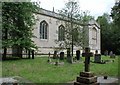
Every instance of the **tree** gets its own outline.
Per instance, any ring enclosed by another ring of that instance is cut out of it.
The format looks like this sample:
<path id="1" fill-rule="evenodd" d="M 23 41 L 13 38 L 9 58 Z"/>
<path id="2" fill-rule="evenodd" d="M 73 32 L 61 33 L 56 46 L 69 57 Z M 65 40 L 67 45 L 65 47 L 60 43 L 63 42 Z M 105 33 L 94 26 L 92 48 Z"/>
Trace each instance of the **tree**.
<path id="1" fill-rule="evenodd" d="M 65 38 L 64 42 L 61 42 L 64 43 L 65 46 L 63 47 L 70 48 L 71 48 L 72 54 L 73 57 L 73 47 L 76 46 L 82 46 L 86 45 L 82 43 L 85 42 L 85 39 L 84 41 L 81 39 L 84 39 L 86 35 L 84 36 L 83 37 L 83 33 L 85 26 L 85 24 L 88 23 L 88 22 L 92 17 L 88 15 L 87 16 L 88 12 L 85 12 L 81 13 L 79 9 L 80 9 L 78 4 L 79 3 L 74 0 L 69 0 L 65 5 L 65 7 L 61 10 L 59 10 L 60 15 L 64 16 L 62 17 L 64 18 L 68 21 L 66 22 L 65 23 Z M 61 43 L 59 44 L 61 45 Z"/>
<path id="2" fill-rule="evenodd" d="M 120 1 L 117 1 L 113 7 L 111 12 L 111 16 L 113 20 L 113 30 L 114 36 L 112 36 L 112 37 L 114 41 L 112 44 L 113 44 L 114 49 L 116 53 L 116 54 L 120 54 L 120 32 L 119 34 L 120 28 L 119 30 L 120 24 Z"/>
<path id="3" fill-rule="evenodd" d="M 84 50 L 86 46 L 87 48 L 89 45 L 89 41 L 88 43 L 89 36 L 86 35 L 90 34 L 88 32 L 88 28 L 87 30 L 88 26 L 87 24 L 92 20 L 94 20 L 94 17 L 89 15 L 89 11 L 84 11 L 86 12 L 81 13 L 79 21 L 81 21 L 78 23 L 82 23 L 83 29 L 82 30 L 81 37 L 82 35 L 81 40 L 81 46 Z"/>
<path id="4" fill-rule="evenodd" d="M 110 22 L 110 18 L 109 14 L 105 13 L 103 15 L 98 17 L 97 21 L 100 25 L 101 31 L 101 45 L 102 53 L 104 53 L 104 51 L 109 50 L 111 50 L 111 42 L 112 44 L 111 39 L 111 31 L 110 27 L 111 29 L 110 24 L 112 24 L 108 22 Z M 109 37 L 109 38 L 108 39 L 108 37 Z"/>
<path id="5" fill-rule="evenodd" d="M 79 6 L 77 2 L 73 0 L 69 0 L 65 5 L 65 9 L 64 7 L 61 11 L 60 9 L 59 12 L 62 16 L 65 16 L 62 18 L 65 18 L 69 21 L 65 22 L 65 35 L 66 33 L 65 37 L 64 42 L 65 47 L 70 48 L 71 48 L 72 54 L 73 57 L 73 45 L 75 45 L 75 42 L 78 42 L 76 41 L 80 39 L 77 39 L 79 35 L 78 31 L 79 29 L 78 30 L 78 25 L 73 22 L 77 21 L 74 19 L 77 19 L 79 12 Z"/>
<path id="6" fill-rule="evenodd" d="M 119 19 L 116 20 L 116 16 L 115 18 L 116 15 L 118 19 L 119 14 L 118 13 L 118 17 L 117 15 L 114 10 L 114 13 L 113 10 L 111 16 L 114 17 L 115 17 L 111 22 L 111 18 L 109 14 L 106 14 L 106 13 L 101 16 L 99 16 L 97 20 L 100 25 L 101 31 L 101 45 L 102 53 L 104 53 L 104 51 L 108 50 L 109 52 L 112 51 L 116 54 L 119 54 L 120 50 L 119 51 L 120 47 L 119 49 L 120 43 L 120 37 L 119 39 L 120 36 L 119 31 L 120 31 L 118 22 L 120 22 Z M 116 5 L 115 6 L 116 8 Z M 114 14 L 115 12 L 115 15 Z"/>
<path id="7" fill-rule="evenodd" d="M 35 48 L 36 47 L 32 40 L 31 39 L 33 36 L 32 30 L 34 29 L 32 27 L 35 23 L 35 19 L 33 13 L 34 12 L 38 10 L 38 8 L 37 4 L 30 2 L 3 2 L 2 5 L 2 22 L 3 20 L 2 25 L 2 46 L 4 49 L 4 57 L 6 57 L 7 48 L 10 47 L 14 49 L 16 49 L 16 50 L 15 54 L 17 54 L 16 56 L 22 57 L 22 51 L 24 48 L 27 49 Z"/>

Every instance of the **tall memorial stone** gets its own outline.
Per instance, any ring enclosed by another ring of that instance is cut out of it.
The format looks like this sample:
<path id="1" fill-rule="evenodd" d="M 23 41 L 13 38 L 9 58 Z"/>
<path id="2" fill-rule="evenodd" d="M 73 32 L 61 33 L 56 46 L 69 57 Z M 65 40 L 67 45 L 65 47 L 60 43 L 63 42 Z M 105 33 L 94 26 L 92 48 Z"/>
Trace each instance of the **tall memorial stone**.
<path id="1" fill-rule="evenodd" d="M 77 50 L 76 52 L 76 56 L 77 60 L 80 60 L 80 50 Z"/>
<path id="2" fill-rule="evenodd" d="M 94 75 L 94 74 L 90 72 L 90 57 L 94 56 L 92 55 L 94 54 L 90 52 L 90 48 L 88 47 L 86 48 L 85 49 L 85 53 L 83 53 L 85 57 L 85 65 L 84 72 L 80 72 L 80 76 L 78 77 L 77 78 L 76 82 L 74 82 L 74 85 L 98 85 L 97 81 L 97 77 L 95 76 Z"/>
<path id="3" fill-rule="evenodd" d="M 72 57 L 70 53 L 70 48 L 67 48 L 67 61 L 70 63 L 72 63 Z"/>
<path id="4" fill-rule="evenodd" d="M 57 57 L 57 51 L 54 51 L 53 58 L 54 59 L 58 58 Z"/>
<path id="5" fill-rule="evenodd" d="M 32 55 L 32 59 L 34 59 L 34 50 L 31 51 Z"/>

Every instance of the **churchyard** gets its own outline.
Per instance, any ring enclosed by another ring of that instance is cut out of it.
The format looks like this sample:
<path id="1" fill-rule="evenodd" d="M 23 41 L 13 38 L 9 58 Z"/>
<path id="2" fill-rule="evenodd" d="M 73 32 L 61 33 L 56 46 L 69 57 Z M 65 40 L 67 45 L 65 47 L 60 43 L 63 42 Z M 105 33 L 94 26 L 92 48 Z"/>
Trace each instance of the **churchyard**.
<path id="1" fill-rule="evenodd" d="M 116 2 L 111 11 L 110 15 L 105 13 L 101 16 L 96 19 L 85 11 L 79 10 L 78 2 L 70 0 L 69 2 L 65 4 L 65 8 L 59 10 L 59 13 L 55 12 L 53 7 L 53 11 L 48 11 L 50 10 L 43 9 L 36 3 L 31 2 L 27 3 L 3 3 L 2 6 L 2 36 L 2 48 L 0 53 L 1 57 L 0 65 L 2 68 L 0 71 L 0 84 L 5 85 L 25 85 L 28 83 L 32 85 L 36 83 L 41 84 L 45 83 L 48 84 L 56 85 L 56 83 L 68 83 L 76 85 L 118 85 L 119 74 L 120 56 L 120 43 L 119 38 L 120 36 L 118 30 L 120 26 L 119 22 L 119 17 L 117 13 L 119 13 L 120 2 Z M 113 20 L 111 22 L 110 16 Z M 74 53 L 76 50 L 76 56 Z M 5 84 L 7 83 L 13 83 L 11 84 Z"/>
<path id="2" fill-rule="evenodd" d="M 50 57 L 51 61 L 52 62 L 48 62 L 48 55 L 46 56 L 40 57 L 40 54 L 39 56 L 35 56 L 35 59 L 23 59 L 3 61 L 2 64 L 2 76 L 5 77 L 15 77 L 15 78 L 20 80 L 20 82 L 24 83 L 28 82 L 35 83 L 66 83 L 75 81 L 77 76 L 81 73 L 80 72 L 84 71 L 84 63 L 85 57 L 81 57 L 80 60 L 76 61 L 77 62 L 70 64 L 72 63 L 67 62 L 66 58 L 63 60 L 62 60 L 57 59 L 60 61 L 58 62 L 63 64 L 55 65 L 55 63 L 57 60 Z M 118 62 L 120 59 L 119 55 L 118 57 L 117 55 L 116 58 L 110 58 L 110 56 L 101 56 L 101 60 L 108 60 L 110 61 L 104 64 L 96 63 L 94 63 L 94 57 L 91 57 L 90 61 L 90 72 L 93 72 L 96 76 L 100 77 L 99 76 L 118 77 Z"/>

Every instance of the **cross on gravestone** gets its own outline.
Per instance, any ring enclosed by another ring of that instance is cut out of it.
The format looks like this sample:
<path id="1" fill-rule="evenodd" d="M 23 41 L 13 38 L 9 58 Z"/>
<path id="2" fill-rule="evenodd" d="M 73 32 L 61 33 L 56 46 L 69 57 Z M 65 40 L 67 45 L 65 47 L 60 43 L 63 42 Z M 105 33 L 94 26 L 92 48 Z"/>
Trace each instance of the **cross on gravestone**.
<path id="1" fill-rule="evenodd" d="M 85 48 L 85 53 L 83 53 L 85 57 L 85 72 L 89 72 L 90 70 L 90 57 L 93 56 L 93 53 L 90 52 L 90 48 L 88 47 Z"/>

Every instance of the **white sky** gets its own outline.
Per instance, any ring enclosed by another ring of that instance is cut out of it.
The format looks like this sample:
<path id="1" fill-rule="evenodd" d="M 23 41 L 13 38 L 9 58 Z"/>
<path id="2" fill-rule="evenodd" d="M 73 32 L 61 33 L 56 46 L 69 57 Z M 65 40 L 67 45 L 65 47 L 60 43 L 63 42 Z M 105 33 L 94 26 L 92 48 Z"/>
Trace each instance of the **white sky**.
<path id="1" fill-rule="evenodd" d="M 114 6 L 115 0 L 75 0 L 79 2 L 80 10 L 86 11 L 84 10 L 86 10 L 90 11 L 90 15 L 94 16 L 96 19 L 99 15 L 100 16 L 104 13 L 109 13 L 110 15 L 111 8 Z M 64 4 L 69 0 L 31 0 L 34 1 L 40 1 L 40 7 L 51 11 L 53 10 L 53 6 L 55 10 L 55 11 L 59 10 L 63 8 L 64 8 Z"/>

